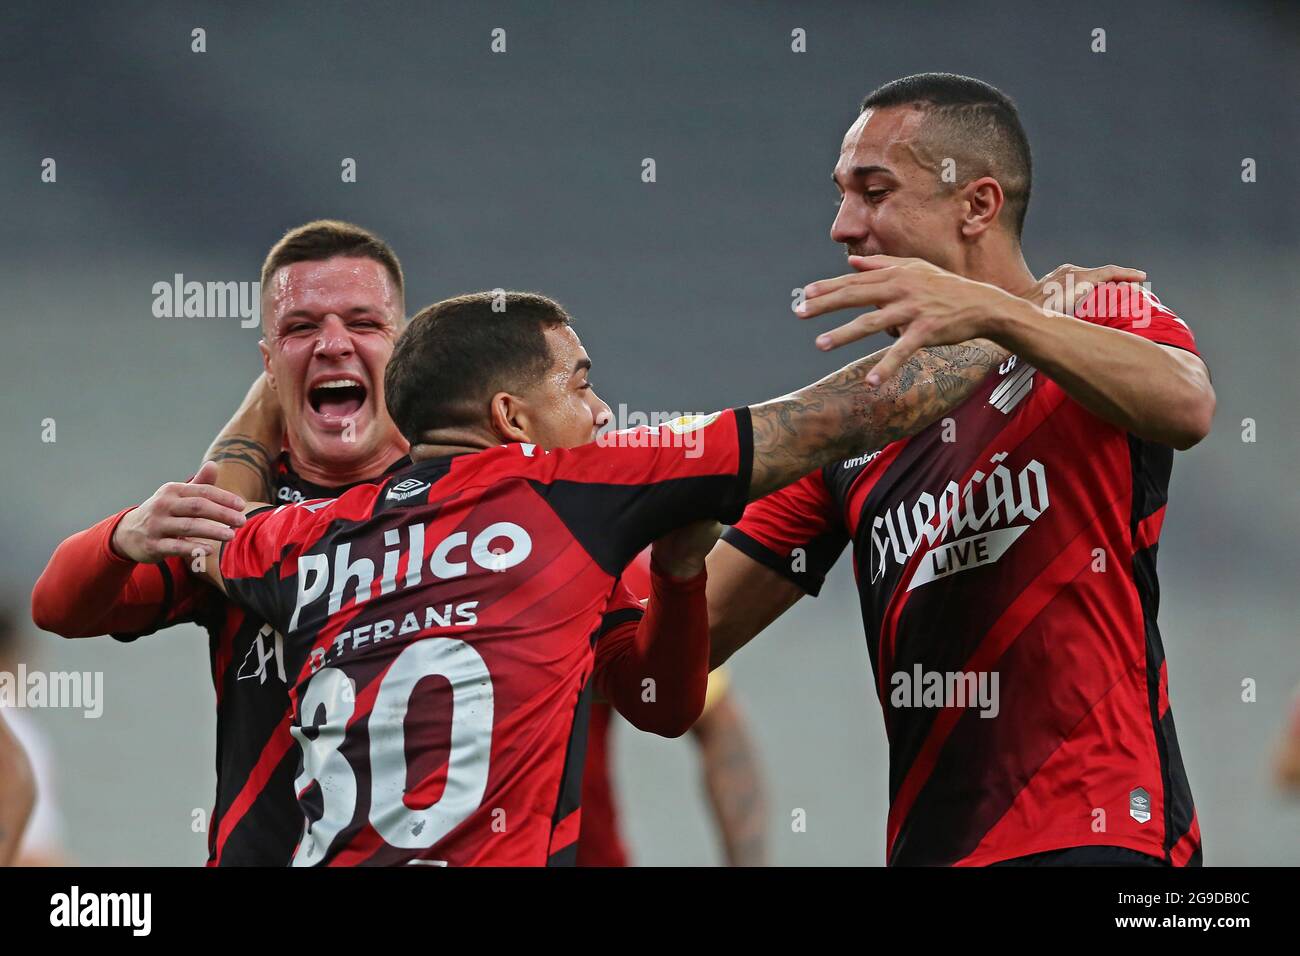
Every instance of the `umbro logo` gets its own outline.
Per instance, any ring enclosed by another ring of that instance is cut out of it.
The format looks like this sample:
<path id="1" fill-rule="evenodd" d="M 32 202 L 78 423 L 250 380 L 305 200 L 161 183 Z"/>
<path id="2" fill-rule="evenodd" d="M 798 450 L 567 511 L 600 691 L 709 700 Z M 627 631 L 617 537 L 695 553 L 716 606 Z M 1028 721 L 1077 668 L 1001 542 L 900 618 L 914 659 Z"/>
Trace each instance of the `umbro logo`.
<path id="1" fill-rule="evenodd" d="M 847 459 L 842 462 L 843 469 L 848 470 L 859 467 L 869 463 L 881 454 L 881 450 L 877 450 L 854 458 Z"/>
<path id="2" fill-rule="evenodd" d="M 416 496 L 426 491 L 431 487 L 431 483 L 412 478 L 401 481 L 387 490 L 386 501 L 403 501 Z"/>
<path id="3" fill-rule="evenodd" d="M 1139 786 L 1130 792 L 1130 816 L 1139 823 L 1147 823 L 1151 818 L 1151 803 L 1149 793 Z"/>

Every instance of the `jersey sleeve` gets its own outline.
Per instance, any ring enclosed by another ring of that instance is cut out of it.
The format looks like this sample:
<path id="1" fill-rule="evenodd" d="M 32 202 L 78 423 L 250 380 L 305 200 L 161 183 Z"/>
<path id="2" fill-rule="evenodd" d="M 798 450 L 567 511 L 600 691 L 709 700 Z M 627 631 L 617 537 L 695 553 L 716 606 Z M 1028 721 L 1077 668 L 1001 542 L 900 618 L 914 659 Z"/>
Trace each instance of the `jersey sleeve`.
<path id="1" fill-rule="evenodd" d="M 741 520 L 723 533 L 723 540 L 751 558 L 778 573 L 812 596 L 819 594 L 826 575 L 848 543 L 849 535 L 820 469 L 795 482 L 749 504 Z"/>
<path id="2" fill-rule="evenodd" d="M 120 641 L 129 641 L 179 623 L 202 620 L 219 596 L 215 590 L 187 574 L 185 557 L 174 557 L 157 564 L 138 564 L 115 554 L 110 543 L 118 523 L 131 509 L 126 509 L 61 542 L 32 591 L 32 618 L 41 628 L 70 638 L 110 634 Z"/>
<path id="3" fill-rule="evenodd" d="M 596 639 L 598 647 L 605 636 L 625 625 L 639 623 L 645 615 L 645 606 L 626 584 L 623 578 L 616 582 L 599 626 Z M 646 595 L 650 594 L 647 588 Z"/>
<path id="4" fill-rule="evenodd" d="M 282 564 L 300 549 L 304 530 L 313 523 L 318 507 L 333 503 L 310 501 L 299 504 L 270 507 L 249 513 L 247 521 L 223 547 L 220 556 L 220 570 L 230 599 L 256 613 L 264 620 L 283 631 L 285 627 L 280 581 Z"/>
<path id="5" fill-rule="evenodd" d="M 593 675 L 597 689 L 636 728 L 665 736 L 679 736 L 693 725 L 702 711 L 707 694 L 710 646 L 705 574 L 681 582 L 653 572 L 647 604 L 643 612 L 641 602 L 620 579 L 610 597 L 596 643 Z M 654 693 L 646 697 L 647 687 L 654 687 Z"/>
<path id="6" fill-rule="evenodd" d="M 1189 327 L 1153 294 L 1134 283 L 1104 283 L 1095 289 L 1076 306 L 1075 316 L 1086 321 L 1135 334 L 1156 343 L 1178 347 L 1200 356 L 1193 335 Z"/>
<path id="7" fill-rule="evenodd" d="M 692 521 L 710 519 L 730 523 L 740 517 L 748 497 L 752 469 L 753 439 L 749 408 L 740 408 L 702 416 L 685 416 L 655 428 L 637 428 L 605 433 L 594 442 L 576 448 L 526 451 L 537 459 L 526 477 L 598 564 L 616 578 L 636 554 L 661 535 Z"/>
<path id="8" fill-rule="evenodd" d="M 188 572 L 189 558 L 172 556 L 155 565 L 138 565 L 138 572 L 133 572 L 130 587 L 124 591 L 120 601 L 114 603 L 108 623 L 110 635 L 113 639 L 126 643 L 182 623 L 208 621 L 220 595 L 212 586 Z M 129 606 L 140 612 L 150 608 L 154 611 L 154 618 L 143 628 L 125 621 L 118 615 Z M 149 584 L 141 585 L 140 578 L 154 578 Z"/>

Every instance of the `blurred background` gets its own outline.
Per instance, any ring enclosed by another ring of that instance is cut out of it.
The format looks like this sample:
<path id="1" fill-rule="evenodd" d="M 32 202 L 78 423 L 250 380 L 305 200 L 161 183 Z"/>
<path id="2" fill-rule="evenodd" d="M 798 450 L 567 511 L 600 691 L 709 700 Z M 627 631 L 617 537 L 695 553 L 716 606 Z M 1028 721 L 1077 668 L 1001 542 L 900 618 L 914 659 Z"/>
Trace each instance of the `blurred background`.
<path id="1" fill-rule="evenodd" d="M 844 271 L 843 251 L 829 240 L 837 147 L 865 92 L 897 76 L 934 69 L 968 74 L 994 83 L 1018 101 L 1034 150 L 1035 180 L 1024 243 L 1031 269 L 1114 262 L 1147 269 L 1156 293 L 1191 325 L 1213 372 L 1219 403 L 1214 434 L 1177 460 L 1159 557 L 1170 692 L 1209 864 L 1300 864 L 1300 805 L 1281 798 L 1269 773 L 1300 671 L 1297 631 L 1297 303 L 1299 296 L 1300 18 L 1287 5 L 1241 2 L 962 3 L 222 4 L 6 4 L 0 74 L 0 281 L 6 313 L 0 363 L 4 391 L 0 587 L 30 634 L 29 667 L 104 671 L 105 713 L 96 721 L 69 710 L 31 711 L 52 753 L 66 854 L 85 864 L 201 864 L 206 836 L 191 829 L 195 809 L 211 810 L 215 705 L 203 632 L 185 626 L 124 646 L 105 639 L 71 642 L 35 632 L 25 609 L 33 582 L 61 538 L 189 473 L 259 370 L 258 331 L 232 319 L 154 318 L 152 285 L 178 274 L 201 281 L 256 281 L 264 252 L 287 228 L 321 216 L 354 220 L 390 240 L 406 267 L 408 312 L 449 294 L 496 286 L 542 290 L 568 306 L 596 363 L 593 380 L 611 406 L 692 412 L 769 397 L 817 378 L 851 358 L 819 354 L 789 307 L 793 288 Z M 807 600 L 734 659 L 733 680 L 768 770 L 771 858 L 781 864 L 882 864 L 887 754 L 849 567 L 843 559 L 818 600 Z M 704 865 L 719 861 L 690 743 L 639 735 L 624 725 L 615 742 L 617 779 L 634 863 Z M 506 53 L 490 52 L 492 29 L 506 30 Z M 43 159 L 57 160 L 57 182 L 41 182 Z M 806 810 L 807 832 L 791 832 L 793 809 Z M 206 30 L 206 53 L 191 52 L 193 29 Z M 356 160 L 356 183 L 341 182 L 343 159 Z M 642 182 L 642 159 L 654 158 L 657 182 Z M 806 53 L 791 52 L 794 29 L 806 30 Z M 1255 160 L 1258 181 L 1242 182 L 1243 159 Z M 55 419 L 57 441 L 42 442 L 43 420 Z M 1105 30 L 1106 52 L 1091 51 L 1096 28 Z M 1254 420 L 1256 441 L 1243 442 L 1243 419 Z"/>

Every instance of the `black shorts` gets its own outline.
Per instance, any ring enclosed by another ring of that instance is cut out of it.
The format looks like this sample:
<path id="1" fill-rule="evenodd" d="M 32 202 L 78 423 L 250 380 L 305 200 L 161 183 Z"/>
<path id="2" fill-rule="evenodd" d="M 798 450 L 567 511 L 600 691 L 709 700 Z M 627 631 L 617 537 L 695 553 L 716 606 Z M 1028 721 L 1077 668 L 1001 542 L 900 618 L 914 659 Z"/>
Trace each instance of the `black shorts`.
<path id="1" fill-rule="evenodd" d="M 1124 867 L 1161 867 L 1170 865 L 1166 860 L 1127 848 L 1112 846 L 1080 846 L 1044 852 L 997 862 L 990 866 L 1101 866 Z M 1201 866 L 1199 849 L 1187 865 L 1192 866 Z"/>

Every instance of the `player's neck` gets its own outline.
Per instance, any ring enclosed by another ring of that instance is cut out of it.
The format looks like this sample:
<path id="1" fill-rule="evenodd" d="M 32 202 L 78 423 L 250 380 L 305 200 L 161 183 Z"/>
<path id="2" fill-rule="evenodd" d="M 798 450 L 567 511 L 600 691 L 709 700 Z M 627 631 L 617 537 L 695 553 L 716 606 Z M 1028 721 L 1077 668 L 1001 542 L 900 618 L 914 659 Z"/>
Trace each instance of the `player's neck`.
<path id="1" fill-rule="evenodd" d="M 470 428 L 449 428 L 427 432 L 411 446 L 410 457 L 415 462 L 458 455 L 475 453 L 502 443 L 500 439 L 482 434 L 479 430 Z"/>
<path id="2" fill-rule="evenodd" d="M 393 464 L 406 455 L 405 445 L 385 444 L 376 449 L 374 453 L 344 465 L 316 462 L 305 459 L 290 448 L 290 464 L 294 472 L 301 478 L 313 484 L 328 488 L 340 487 L 374 479 L 384 474 Z"/>
<path id="3" fill-rule="evenodd" d="M 1024 296 L 1036 283 L 1036 279 L 1025 261 L 1022 250 L 1018 244 L 1006 241 L 973 248 L 968 255 L 964 275 L 968 278 L 994 285 L 1018 296 Z"/>

